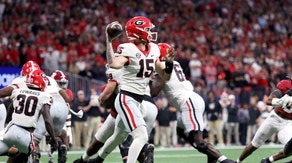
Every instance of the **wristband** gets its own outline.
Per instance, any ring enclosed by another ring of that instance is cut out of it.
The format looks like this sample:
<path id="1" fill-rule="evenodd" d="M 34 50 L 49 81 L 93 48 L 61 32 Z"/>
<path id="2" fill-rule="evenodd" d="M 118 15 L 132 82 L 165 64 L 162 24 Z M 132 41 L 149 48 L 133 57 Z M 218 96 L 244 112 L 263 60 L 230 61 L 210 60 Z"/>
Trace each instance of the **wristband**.
<path id="1" fill-rule="evenodd" d="M 171 74 L 173 69 L 173 62 L 166 61 L 165 64 L 166 68 L 165 66 L 165 72 L 169 74 Z"/>

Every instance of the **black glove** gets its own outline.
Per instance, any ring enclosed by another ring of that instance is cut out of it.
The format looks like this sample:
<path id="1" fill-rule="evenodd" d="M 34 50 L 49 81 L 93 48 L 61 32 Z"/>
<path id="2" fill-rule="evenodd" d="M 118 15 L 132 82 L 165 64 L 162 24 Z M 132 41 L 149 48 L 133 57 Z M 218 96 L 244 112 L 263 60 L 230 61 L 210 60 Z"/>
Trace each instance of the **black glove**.
<path id="1" fill-rule="evenodd" d="M 286 92 L 287 95 L 292 96 L 292 88 L 290 89 Z"/>

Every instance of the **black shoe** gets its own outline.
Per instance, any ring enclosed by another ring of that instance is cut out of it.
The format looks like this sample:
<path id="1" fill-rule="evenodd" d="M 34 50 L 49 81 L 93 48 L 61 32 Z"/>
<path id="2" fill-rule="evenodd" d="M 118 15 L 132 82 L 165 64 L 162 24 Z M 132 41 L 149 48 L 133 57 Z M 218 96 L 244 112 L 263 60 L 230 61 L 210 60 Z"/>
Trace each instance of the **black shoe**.
<path id="1" fill-rule="evenodd" d="M 263 158 L 261 161 L 261 163 L 270 163 L 272 162 L 268 159 L 270 158 Z"/>
<path id="2" fill-rule="evenodd" d="M 58 150 L 58 163 L 66 163 L 67 157 L 67 148 L 65 144 L 64 144 L 60 145 L 60 146 Z"/>
<path id="3" fill-rule="evenodd" d="M 145 163 L 153 163 L 154 161 L 154 148 L 155 148 L 153 144 L 148 144 L 147 148 L 145 152 L 146 158 L 145 159 Z"/>
<path id="4" fill-rule="evenodd" d="M 220 163 L 237 163 L 234 161 L 229 159 L 225 159 L 225 160 Z"/>
<path id="5" fill-rule="evenodd" d="M 84 161 L 82 157 L 82 155 L 80 159 L 77 159 L 72 162 L 74 163 L 88 163 L 88 161 Z"/>
<path id="6" fill-rule="evenodd" d="M 40 163 L 40 158 L 41 156 L 39 152 L 33 151 L 31 155 L 32 159 L 32 162 L 35 163 Z"/>

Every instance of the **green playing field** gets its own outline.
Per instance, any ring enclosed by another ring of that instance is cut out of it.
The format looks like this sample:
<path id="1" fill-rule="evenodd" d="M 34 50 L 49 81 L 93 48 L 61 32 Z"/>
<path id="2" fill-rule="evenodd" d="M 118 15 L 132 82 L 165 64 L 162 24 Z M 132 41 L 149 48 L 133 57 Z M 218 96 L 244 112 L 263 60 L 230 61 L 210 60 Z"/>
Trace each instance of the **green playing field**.
<path id="1" fill-rule="evenodd" d="M 154 162 L 157 163 L 206 163 L 206 156 L 196 151 L 191 148 L 177 148 L 161 149 L 157 148 L 159 149 L 155 149 L 155 156 Z M 280 146 L 273 146 L 265 145 L 256 151 L 249 157 L 243 162 L 246 163 L 259 163 L 261 159 L 270 155 L 276 152 L 280 149 Z M 228 147 L 218 148 L 221 152 L 229 158 L 235 160 L 239 155 L 243 149 L 243 146 L 231 146 L 233 147 Z M 121 157 L 118 151 L 116 150 L 103 162 L 108 163 L 121 163 Z M 69 151 L 68 154 L 68 163 L 71 163 L 82 155 L 83 151 Z M 43 151 L 41 162 L 43 163 L 47 163 L 48 159 L 47 154 Z M 283 163 L 286 161 L 292 160 L 292 157 L 291 157 L 284 160 L 278 161 L 279 163 Z M 8 157 L 0 157 L 0 162 L 4 162 L 7 158 Z M 55 154 L 55 162 L 57 162 L 57 154 Z"/>

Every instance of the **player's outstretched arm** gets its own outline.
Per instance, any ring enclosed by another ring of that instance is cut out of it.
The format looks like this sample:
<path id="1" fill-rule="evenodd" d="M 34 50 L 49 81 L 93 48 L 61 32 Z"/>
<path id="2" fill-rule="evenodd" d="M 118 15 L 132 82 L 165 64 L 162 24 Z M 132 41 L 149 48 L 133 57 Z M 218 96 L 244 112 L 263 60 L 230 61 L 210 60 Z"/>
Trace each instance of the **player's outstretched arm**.
<path id="1" fill-rule="evenodd" d="M 0 90 L 0 98 L 3 98 L 11 95 L 13 90 L 14 90 L 14 88 L 10 86 L 6 86 L 8 87 L 5 87 L 1 89 Z"/>

